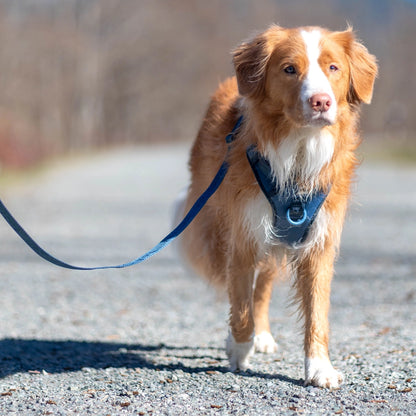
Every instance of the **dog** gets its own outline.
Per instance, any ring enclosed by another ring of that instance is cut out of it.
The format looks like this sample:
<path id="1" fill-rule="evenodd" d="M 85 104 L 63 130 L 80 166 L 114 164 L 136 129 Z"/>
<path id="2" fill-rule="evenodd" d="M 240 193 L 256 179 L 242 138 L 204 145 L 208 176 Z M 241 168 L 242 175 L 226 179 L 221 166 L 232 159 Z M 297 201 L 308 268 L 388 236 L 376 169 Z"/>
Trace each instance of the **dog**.
<path id="1" fill-rule="evenodd" d="M 207 187 L 226 157 L 229 169 L 222 184 L 183 235 L 180 245 L 183 256 L 192 269 L 227 291 L 230 303 L 229 332 L 226 347 L 231 371 L 243 371 L 248 368 L 250 356 L 256 351 L 267 353 L 276 352 L 277 345 L 270 331 L 268 312 L 273 283 L 276 276 L 287 270 L 293 275 L 295 295 L 304 324 L 305 384 L 328 388 L 338 388 L 344 377 L 331 364 L 328 351 L 330 286 L 350 191 L 350 185 L 357 163 L 355 151 L 360 141 L 357 131 L 360 103 L 370 103 L 377 71 L 376 58 L 356 39 L 352 28 L 337 33 L 318 27 L 284 28 L 274 25 L 242 44 L 233 53 L 235 76 L 224 81 L 214 94 L 190 154 L 191 183 L 181 205 L 185 213 Z M 233 142 L 228 144 L 224 139 L 233 128 Z"/>

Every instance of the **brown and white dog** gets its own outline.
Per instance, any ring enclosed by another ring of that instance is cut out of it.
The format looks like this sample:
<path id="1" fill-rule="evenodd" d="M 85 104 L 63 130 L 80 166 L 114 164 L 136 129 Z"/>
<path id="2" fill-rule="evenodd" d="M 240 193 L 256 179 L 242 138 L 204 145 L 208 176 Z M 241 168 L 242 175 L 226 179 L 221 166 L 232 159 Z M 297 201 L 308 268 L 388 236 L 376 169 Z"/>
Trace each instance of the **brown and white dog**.
<path id="1" fill-rule="evenodd" d="M 277 346 L 270 332 L 268 311 L 274 278 L 285 269 L 290 269 L 304 322 L 305 384 L 331 388 L 339 387 L 342 376 L 331 364 L 328 351 L 328 317 L 331 279 L 350 192 L 350 185 L 356 164 L 355 151 L 359 143 L 357 132 L 359 103 L 370 103 L 377 70 L 376 60 L 363 45 L 357 42 L 351 29 L 341 32 L 332 32 L 315 26 L 290 29 L 273 26 L 235 49 L 233 57 L 236 76 L 221 84 L 212 99 L 190 156 L 191 184 L 182 207 L 187 210 L 206 188 L 215 175 L 227 152 L 225 137 L 233 128 L 238 118 L 243 114 L 243 123 L 228 155 L 229 169 L 223 183 L 185 233 L 181 241 L 181 249 L 194 270 L 214 282 L 226 286 L 230 303 L 230 332 L 226 347 L 231 370 L 246 370 L 250 356 L 255 350 L 266 353 L 275 351 Z M 309 194 L 318 189 L 330 191 L 303 242 L 289 246 L 274 236 L 272 208 L 257 182 L 246 156 L 246 149 L 253 144 L 270 165 L 276 185 L 281 189 L 295 181 L 300 193 Z"/>

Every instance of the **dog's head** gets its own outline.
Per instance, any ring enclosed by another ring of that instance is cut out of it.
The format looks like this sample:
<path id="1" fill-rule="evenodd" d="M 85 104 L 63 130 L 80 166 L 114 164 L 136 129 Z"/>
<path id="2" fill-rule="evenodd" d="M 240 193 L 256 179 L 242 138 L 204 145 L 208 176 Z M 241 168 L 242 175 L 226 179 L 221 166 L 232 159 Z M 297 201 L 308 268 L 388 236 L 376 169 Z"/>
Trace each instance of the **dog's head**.
<path id="1" fill-rule="evenodd" d="M 372 96 L 374 80 L 377 74 L 376 60 L 363 45 L 356 41 L 351 29 L 341 32 L 331 32 L 321 28 L 311 27 L 292 29 L 284 29 L 273 25 L 266 31 L 238 47 L 234 53 L 234 62 L 238 85 L 240 94 L 255 103 L 265 113 L 275 116 L 283 116 L 297 126 L 322 126 L 334 124 L 342 108 L 346 106 L 355 106 L 361 102 L 370 103 Z"/>

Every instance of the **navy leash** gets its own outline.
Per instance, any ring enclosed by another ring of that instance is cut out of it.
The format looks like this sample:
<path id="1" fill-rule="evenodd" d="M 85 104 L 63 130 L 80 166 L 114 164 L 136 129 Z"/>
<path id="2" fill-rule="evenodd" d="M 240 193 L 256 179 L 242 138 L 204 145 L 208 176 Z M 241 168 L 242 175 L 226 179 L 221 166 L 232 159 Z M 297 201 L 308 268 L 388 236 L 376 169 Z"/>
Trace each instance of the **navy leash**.
<path id="1" fill-rule="evenodd" d="M 242 123 L 243 117 L 241 116 L 237 121 L 233 129 L 225 138 L 228 147 L 225 159 L 211 183 L 190 209 L 178 226 L 165 237 L 155 246 L 143 255 L 129 262 L 117 265 L 90 267 L 82 267 L 71 265 L 56 258 L 47 252 L 36 243 L 33 238 L 29 235 L 12 215 L 0 199 L 0 213 L 6 221 L 22 240 L 37 254 L 45 260 L 57 266 L 68 269 L 85 271 L 109 269 L 117 269 L 129 267 L 143 262 L 158 253 L 180 235 L 189 225 L 205 205 L 209 199 L 216 191 L 219 187 L 228 171 L 229 165 L 227 160 L 230 148 L 230 144 L 234 141 L 235 135 Z"/>

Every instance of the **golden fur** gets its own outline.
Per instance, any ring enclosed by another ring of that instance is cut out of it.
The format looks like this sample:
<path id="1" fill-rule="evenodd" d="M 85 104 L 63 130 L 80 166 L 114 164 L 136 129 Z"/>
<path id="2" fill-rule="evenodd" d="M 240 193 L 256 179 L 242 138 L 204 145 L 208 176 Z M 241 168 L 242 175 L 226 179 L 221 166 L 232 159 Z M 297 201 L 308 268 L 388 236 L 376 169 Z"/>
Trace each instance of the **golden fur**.
<path id="1" fill-rule="evenodd" d="M 245 369 L 254 342 L 253 335 L 270 334 L 268 307 L 272 290 L 273 279 L 289 265 L 294 275 L 296 295 L 304 320 L 305 383 L 328 387 L 337 387 L 342 377 L 330 365 L 328 354 L 328 318 L 330 287 L 334 263 L 349 197 L 351 180 L 357 163 L 354 153 L 359 143 L 356 126 L 358 119 L 358 104 L 370 102 L 377 69 L 375 58 L 355 39 L 352 31 L 333 32 L 320 28 L 305 28 L 287 29 L 274 26 L 235 49 L 233 59 L 236 75 L 221 84 L 212 99 L 191 152 L 189 164 L 192 176 L 186 202 L 187 209 L 206 188 L 215 175 L 227 152 L 225 137 L 232 129 L 240 115 L 244 115 L 244 121 L 228 157 L 230 167 L 223 183 L 185 233 L 181 242 L 185 257 L 196 271 L 218 285 L 224 285 L 227 289 L 231 308 L 229 321 L 231 332 L 228 353 L 232 370 Z M 306 242 L 295 248 L 287 247 L 277 241 L 270 241 L 262 227 L 270 218 L 270 208 L 259 187 L 246 158 L 246 148 L 253 144 L 269 159 L 272 167 L 275 159 L 287 164 L 289 174 L 306 193 L 316 188 L 330 189 L 329 195 L 319 213 Z M 310 64 L 303 36 L 312 41 L 314 35 L 319 36 L 319 66 L 328 80 L 336 101 L 336 120 L 332 122 L 324 119 L 314 122 L 310 120 L 300 99 L 302 88 Z M 310 175 L 302 174 L 307 164 L 314 164 L 313 155 L 322 154 L 324 136 L 330 138 L 331 150 L 329 159 L 316 169 L 309 169 Z M 269 336 L 265 346 L 255 346 L 262 352 L 274 351 L 273 338 Z M 288 66 L 292 66 L 297 74 L 286 73 Z"/>

